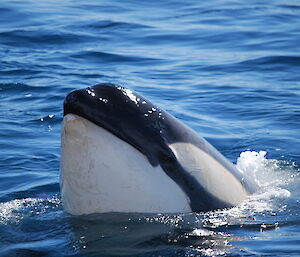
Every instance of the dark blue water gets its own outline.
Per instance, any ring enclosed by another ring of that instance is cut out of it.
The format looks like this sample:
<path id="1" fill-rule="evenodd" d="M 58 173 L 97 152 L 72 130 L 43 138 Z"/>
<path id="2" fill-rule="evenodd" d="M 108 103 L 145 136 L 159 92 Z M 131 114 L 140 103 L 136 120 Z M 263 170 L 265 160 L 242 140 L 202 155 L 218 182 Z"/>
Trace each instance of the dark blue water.
<path id="1" fill-rule="evenodd" d="M 300 136 L 300 2 L 296 0 L 248 1 L 233 0 L 195 1 L 140 1 L 134 0 L 118 1 L 79 1 L 75 0 L 57 1 L 4 1 L 0 5 L 0 256 L 7 256 L 260 256 L 300 256 L 300 250 Z M 71 90 L 93 85 L 100 82 L 114 82 L 133 89 L 156 103 L 199 132 L 242 170 L 256 177 L 262 188 L 260 192 L 236 208 L 208 213 L 168 215 L 156 214 L 108 214 L 74 217 L 64 213 L 59 190 L 60 130 L 62 118 L 62 103 L 66 94 Z"/>

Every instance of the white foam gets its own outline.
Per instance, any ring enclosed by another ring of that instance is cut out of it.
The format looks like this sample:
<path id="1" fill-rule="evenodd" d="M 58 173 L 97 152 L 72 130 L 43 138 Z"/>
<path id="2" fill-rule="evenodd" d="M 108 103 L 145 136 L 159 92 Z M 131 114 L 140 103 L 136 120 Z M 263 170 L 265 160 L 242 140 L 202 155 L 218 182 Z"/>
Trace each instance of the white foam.
<path id="1" fill-rule="evenodd" d="M 47 197 L 46 199 L 40 198 L 32 198 L 16 199 L 8 202 L 0 203 L 0 223 L 13 222 L 18 222 L 26 216 L 34 215 L 38 215 L 45 212 L 51 205 L 58 206 L 59 206 L 61 202 L 60 199 L 55 196 L 52 196 L 54 197 L 48 199 Z"/>
<path id="2" fill-rule="evenodd" d="M 248 176 L 253 179 L 260 185 L 260 183 L 256 176 L 259 170 L 260 170 L 264 169 L 266 162 L 267 161 L 265 157 L 266 153 L 265 151 L 256 152 L 254 151 L 247 151 L 241 153 L 240 156 L 237 160 L 237 167 L 240 171 L 242 173 Z"/>
<path id="3" fill-rule="evenodd" d="M 30 206 L 34 206 L 34 205 L 42 202 L 44 200 L 42 199 L 27 198 L 23 199 L 16 199 L 8 202 L 2 203 L 0 205 L 0 222 L 3 222 L 8 221 L 13 219 L 15 220 L 20 219 L 20 215 L 17 212 L 17 211 Z"/>
<path id="4" fill-rule="evenodd" d="M 280 200 L 289 198 L 291 195 L 290 191 L 284 187 L 288 185 L 294 175 L 291 172 L 290 168 L 285 162 L 266 158 L 267 152 L 263 151 L 258 152 L 252 151 L 241 152 L 240 156 L 237 160 L 237 166 L 240 171 L 245 174 L 255 179 L 260 188 L 259 192 L 249 197 L 250 198 L 237 208 L 252 210 L 256 212 L 261 212 L 267 210 L 276 210 L 278 207 L 278 203 L 281 202 Z"/>
<path id="5" fill-rule="evenodd" d="M 266 158 L 267 152 L 263 151 L 258 152 L 252 151 L 247 151 L 241 153 L 237 160 L 237 168 L 244 174 L 252 178 L 256 181 L 260 188 L 258 192 L 248 197 L 248 199 L 244 201 L 239 205 L 230 209 L 210 212 L 206 214 L 204 220 L 202 216 L 199 217 L 203 223 L 204 227 L 214 228 L 237 222 L 239 220 L 244 217 L 250 217 L 267 211 L 274 214 L 283 210 L 286 208 L 286 200 L 291 197 L 291 193 L 289 190 L 289 185 L 299 179 L 300 179 L 300 175 L 295 172 L 295 166 L 291 163 L 284 161 L 270 159 Z"/>
<path id="6" fill-rule="evenodd" d="M 267 152 L 263 151 L 258 152 L 252 151 L 241 152 L 239 159 L 238 157 L 237 162 L 237 167 L 242 173 L 247 175 L 255 180 L 262 189 L 262 191 L 267 191 L 263 189 L 271 189 L 271 187 L 275 187 L 279 188 L 290 183 L 294 176 L 291 167 L 288 162 L 284 161 L 268 159 L 266 157 Z"/>

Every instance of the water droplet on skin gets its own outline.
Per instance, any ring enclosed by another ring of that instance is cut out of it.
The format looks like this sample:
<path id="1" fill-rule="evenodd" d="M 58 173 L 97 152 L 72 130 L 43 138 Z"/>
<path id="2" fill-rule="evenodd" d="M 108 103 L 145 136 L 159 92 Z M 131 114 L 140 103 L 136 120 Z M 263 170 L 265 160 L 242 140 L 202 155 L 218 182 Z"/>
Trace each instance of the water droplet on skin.
<path id="1" fill-rule="evenodd" d="M 94 97 L 95 97 L 95 94 L 93 89 L 87 89 L 87 93 Z"/>
<path id="2" fill-rule="evenodd" d="M 100 97 L 99 100 L 105 103 L 109 102 L 108 101 L 108 100 Z"/>

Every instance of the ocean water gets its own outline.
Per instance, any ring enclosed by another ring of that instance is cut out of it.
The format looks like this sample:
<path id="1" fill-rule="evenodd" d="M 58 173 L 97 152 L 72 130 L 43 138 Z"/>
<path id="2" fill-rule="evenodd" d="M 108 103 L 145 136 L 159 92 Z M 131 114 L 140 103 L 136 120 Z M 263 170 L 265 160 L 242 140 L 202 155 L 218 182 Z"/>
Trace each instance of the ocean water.
<path id="1" fill-rule="evenodd" d="M 296 0 L 245 1 L 237 0 L 188 1 L 168 0 L 158 1 L 116 0 L 86 1 L 70 0 L 58 1 L 2 0 L 0 4 L 0 256 L 207 256 L 300 256 L 300 51 L 300 2 Z M 102 82 L 112 82 L 128 87 L 150 99 L 201 134 L 240 169 L 254 176 L 262 189 L 240 205 L 231 209 L 202 213 L 176 214 L 128 214 L 114 213 L 74 217 L 64 212 L 59 193 L 60 130 L 62 118 L 62 105 L 65 95 L 72 90 L 96 84 Z"/>

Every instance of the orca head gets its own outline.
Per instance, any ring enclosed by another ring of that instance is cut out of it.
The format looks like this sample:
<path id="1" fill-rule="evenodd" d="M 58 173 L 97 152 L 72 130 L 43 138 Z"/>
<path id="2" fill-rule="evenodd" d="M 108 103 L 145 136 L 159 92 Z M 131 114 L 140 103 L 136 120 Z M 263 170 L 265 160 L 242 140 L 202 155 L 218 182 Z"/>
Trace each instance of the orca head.
<path id="1" fill-rule="evenodd" d="M 131 145 L 146 156 L 153 166 L 157 166 L 160 159 L 169 160 L 174 160 L 175 156 L 166 143 L 167 140 L 171 140 L 172 130 L 169 120 L 171 116 L 135 92 L 120 86 L 108 83 L 104 83 L 83 89 L 74 91 L 67 95 L 64 102 L 64 115 L 71 114 L 75 114 L 88 120 L 98 126 L 105 129 L 117 137 Z"/>
<path id="2" fill-rule="evenodd" d="M 66 211 L 72 214 L 84 214 L 115 211 L 120 212 L 186 212 L 191 211 L 188 197 L 182 190 L 165 172 L 160 164 L 176 162 L 176 158 L 167 143 L 172 134 L 172 129 L 168 121 L 171 117 L 143 97 L 128 89 L 112 84 L 105 83 L 74 91 L 67 95 L 64 102 L 64 116 L 62 130 L 61 159 L 61 171 L 60 182 L 62 198 Z"/>
<path id="3" fill-rule="evenodd" d="M 221 154 L 212 146 L 191 129 L 138 94 L 128 89 L 117 85 L 104 83 L 71 92 L 64 100 L 64 117 L 62 131 L 61 160 L 61 193 L 65 209 L 71 214 L 83 214 L 114 211 L 125 212 L 172 212 L 205 211 L 222 208 L 231 207 L 243 201 L 254 189 L 253 183 L 246 178 Z"/>

